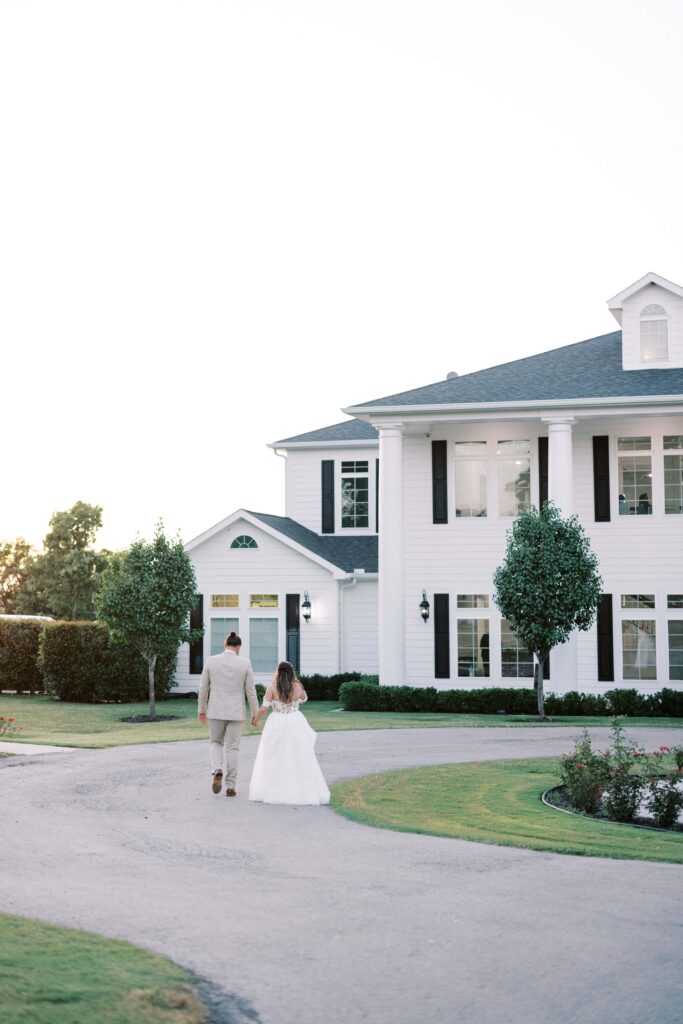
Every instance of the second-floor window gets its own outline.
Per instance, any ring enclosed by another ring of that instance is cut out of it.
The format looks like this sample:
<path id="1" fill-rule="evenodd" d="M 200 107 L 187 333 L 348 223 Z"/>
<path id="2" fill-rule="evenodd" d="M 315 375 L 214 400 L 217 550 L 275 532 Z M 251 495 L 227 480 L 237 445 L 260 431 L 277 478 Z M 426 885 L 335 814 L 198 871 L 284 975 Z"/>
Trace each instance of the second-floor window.
<path id="1" fill-rule="evenodd" d="M 485 442 L 455 442 L 455 477 L 456 517 L 485 517 L 487 513 L 487 470 L 486 453 L 487 447 Z"/>
<path id="2" fill-rule="evenodd" d="M 354 528 L 369 527 L 369 488 L 368 461 L 342 461 L 341 468 L 341 528 Z"/>
<path id="3" fill-rule="evenodd" d="M 530 503 L 530 440 L 504 440 L 497 443 L 498 478 L 498 512 L 500 516 L 516 516 L 529 507 Z"/>
<path id="4" fill-rule="evenodd" d="M 652 515 L 652 469 L 651 438 L 646 436 L 636 437 L 618 437 L 617 443 L 619 471 L 619 515 Z"/>
<path id="5" fill-rule="evenodd" d="M 663 441 L 664 455 L 664 482 L 665 514 L 683 514 L 683 435 L 664 435 Z"/>

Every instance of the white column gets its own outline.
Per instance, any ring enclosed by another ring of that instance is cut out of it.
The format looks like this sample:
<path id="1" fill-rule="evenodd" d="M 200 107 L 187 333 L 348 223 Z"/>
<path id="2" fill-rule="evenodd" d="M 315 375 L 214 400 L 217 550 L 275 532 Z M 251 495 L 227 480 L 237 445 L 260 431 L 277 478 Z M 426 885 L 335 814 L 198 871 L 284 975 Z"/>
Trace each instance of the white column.
<path id="1" fill-rule="evenodd" d="M 548 496 L 558 507 L 564 516 L 572 515 L 573 510 L 573 470 L 572 427 L 575 421 L 571 417 L 547 419 L 548 429 Z"/>
<path id="2" fill-rule="evenodd" d="M 405 684 L 405 644 L 403 542 L 403 429 L 401 422 L 378 425 L 379 435 L 379 584 L 378 588 L 379 608 L 379 667 L 380 683 L 387 685 Z"/>
<path id="3" fill-rule="evenodd" d="M 573 465 L 572 428 L 575 421 L 572 417 L 559 417 L 545 420 L 548 428 L 548 496 L 560 510 L 563 517 L 570 516 L 574 512 L 573 491 Z M 551 652 L 551 679 L 546 688 L 560 693 L 579 688 L 577 681 L 577 639 L 575 630 L 566 643 L 558 646 Z"/>

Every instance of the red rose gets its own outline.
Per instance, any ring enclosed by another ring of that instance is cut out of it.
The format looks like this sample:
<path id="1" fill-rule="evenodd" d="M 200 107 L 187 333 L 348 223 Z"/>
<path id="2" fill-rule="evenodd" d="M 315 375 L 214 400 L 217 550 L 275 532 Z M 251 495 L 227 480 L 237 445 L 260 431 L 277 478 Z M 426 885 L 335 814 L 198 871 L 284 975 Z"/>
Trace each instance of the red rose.
<path id="1" fill-rule="evenodd" d="M 660 751 L 668 753 L 670 752 L 670 748 L 667 746 L 660 746 Z"/>
<path id="2" fill-rule="evenodd" d="M 584 767 L 583 764 L 577 764 L 576 767 L 577 770 L 583 770 Z"/>

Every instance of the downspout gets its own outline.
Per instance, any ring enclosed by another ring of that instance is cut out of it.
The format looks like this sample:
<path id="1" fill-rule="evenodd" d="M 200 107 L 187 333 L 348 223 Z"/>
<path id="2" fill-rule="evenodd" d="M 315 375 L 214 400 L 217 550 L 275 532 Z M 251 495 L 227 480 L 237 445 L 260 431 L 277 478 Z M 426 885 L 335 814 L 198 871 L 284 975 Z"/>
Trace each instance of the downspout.
<path id="1" fill-rule="evenodd" d="M 351 579 L 343 580 L 338 580 L 338 643 L 337 666 L 337 672 L 342 673 L 342 661 L 343 641 L 342 637 L 343 619 L 343 613 L 342 609 L 343 595 L 344 590 L 354 586 L 357 582 L 357 577 Z"/>

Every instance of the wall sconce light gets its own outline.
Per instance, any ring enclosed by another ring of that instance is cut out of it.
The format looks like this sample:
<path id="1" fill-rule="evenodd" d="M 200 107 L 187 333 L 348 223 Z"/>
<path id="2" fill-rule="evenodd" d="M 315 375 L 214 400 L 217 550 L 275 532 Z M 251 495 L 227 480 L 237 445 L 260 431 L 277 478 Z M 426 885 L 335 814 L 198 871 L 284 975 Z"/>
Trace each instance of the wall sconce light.
<path id="1" fill-rule="evenodd" d="M 311 603 L 309 597 L 308 592 L 304 591 L 304 600 L 301 607 L 303 617 L 306 623 L 310 622 L 311 616 Z"/>
<path id="2" fill-rule="evenodd" d="M 429 617 L 430 611 L 430 605 L 426 595 L 426 592 L 423 588 L 422 595 L 422 599 L 419 606 L 422 619 L 426 623 Z"/>

